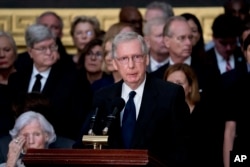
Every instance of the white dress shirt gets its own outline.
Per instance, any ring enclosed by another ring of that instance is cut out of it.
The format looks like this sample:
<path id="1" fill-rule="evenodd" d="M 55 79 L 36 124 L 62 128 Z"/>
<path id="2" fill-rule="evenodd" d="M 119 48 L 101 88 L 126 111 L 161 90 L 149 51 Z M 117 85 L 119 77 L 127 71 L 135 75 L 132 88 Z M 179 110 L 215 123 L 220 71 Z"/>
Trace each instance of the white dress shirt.
<path id="1" fill-rule="evenodd" d="M 48 69 L 48 70 L 41 72 L 38 71 L 34 65 L 33 64 L 33 68 L 31 78 L 29 83 L 28 92 L 32 92 L 32 89 L 36 80 L 36 75 L 39 74 L 43 77 L 42 78 L 40 81 L 41 81 L 41 91 L 42 91 L 49 75 L 51 68 Z"/>
<path id="2" fill-rule="evenodd" d="M 151 57 L 153 56 L 150 56 L 150 68 L 151 72 L 157 71 L 156 70 L 169 62 L 169 58 L 166 59 L 162 62 L 158 62 Z"/>
<path id="3" fill-rule="evenodd" d="M 218 67 L 220 71 L 221 74 L 225 73 L 226 71 L 227 62 L 226 61 L 223 57 L 223 56 L 219 54 L 219 52 L 215 49 L 216 58 L 218 63 Z M 235 62 L 234 57 L 233 55 L 230 55 L 229 60 L 230 65 L 233 70 L 235 68 L 234 63 Z"/>
<path id="4" fill-rule="evenodd" d="M 182 63 L 189 65 L 190 67 L 191 63 L 191 56 L 190 56 Z M 171 58 L 170 56 L 169 58 L 169 64 L 171 65 L 175 64 Z"/>
<path id="5" fill-rule="evenodd" d="M 135 91 L 136 93 L 135 97 L 134 95 L 134 100 L 136 111 L 136 120 L 138 117 L 140 108 L 142 99 L 142 96 L 145 84 L 146 79 L 146 75 L 145 78 L 141 85 L 135 90 L 133 90 L 125 83 L 124 82 L 122 86 L 122 90 L 121 97 L 125 100 L 126 104 L 129 98 L 129 94 L 131 91 Z M 120 114 L 121 125 L 122 125 L 122 121 L 124 110 L 125 107 L 124 107 Z"/>

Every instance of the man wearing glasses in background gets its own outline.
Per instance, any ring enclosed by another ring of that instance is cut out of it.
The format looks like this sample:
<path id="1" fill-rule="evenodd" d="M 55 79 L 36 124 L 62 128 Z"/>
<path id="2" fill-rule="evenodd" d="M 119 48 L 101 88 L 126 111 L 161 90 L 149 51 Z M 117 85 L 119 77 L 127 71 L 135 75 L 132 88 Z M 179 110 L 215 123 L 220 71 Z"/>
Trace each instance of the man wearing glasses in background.
<path id="1" fill-rule="evenodd" d="M 58 49 L 57 48 L 60 58 L 60 62 L 62 62 L 65 66 L 65 68 L 68 68 L 76 65 L 73 63 L 72 56 L 67 53 L 65 48 L 61 40 L 63 36 L 63 28 L 64 26 L 62 18 L 59 15 L 52 11 L 46 11 L 39 15 L 36 20 L 36 24 L 40 24 L 45 26 L 49 28 L 54 34 L 56 37 L 56 42 Z M 15 68 L 18 70 L 24 68 L 25 68 L 31 64 L 32 64 L 32 60 L 30 57 L 29 53 L 26 51 L 21 53 L 20 54 L 19 52 L 18 57 L 15 63 Z"/>
<path id="2" fill-rule="evenodd" d="M 58 135 L 75 140 L 81 126 L 81 123 L 84 118 L 84 116 L 89 109 L 89 104 L 91 104 L 91 94 L 88 82 L 78 75 L 76 68 L 65 68 L 63 64 L 58 62 L 59 58 L 58 47 L 56 43 L 56 35 L 47 27 L 40 24 L 33 24 L 26 29 L 25 36 L 27 50 L 31 58 L 33 63 L 25 68 L 21 69 L 9 77 L 9 86 L 12 100 L 21 100 L 25 94 L 31 92 L 36 92 L 44 94 L 50 101 L 52 111 L 47 111 L 43 113 L 53 125 Z"/>
<path id="3" fill-rule="evenodd" d="M 112 46 L 113 65 L 116 70 L 118 70 L 122 77 L 122 80 L 108 87 L 106 87 L 96 92 L 93 101 L 95 105 L 97 101 L 104 101 L 103 106 L 100 106 L 99 115 L 103 116 L 94 128 L 94 134 L 102 135 L 105 128 L 106 116 L 112 114 L 115 118 L 108 129 L 109 130 L 104 132 L 109 135 L 108 142 L 108 148 L 131 149 L 147 149 L 157 156 L 166 166 L 182 166 L 187 165 L 186 146 L 188 139 L 185 128 L 189 114 L 189 110 L 185 101 L 183 88 L 178 85 L 169 83 L 157 78 L 149 76 L 146 71 L 146 68 L 149 62 L 148 49 L 143 37 L 135 32 L 126 32 L 117 35 L 113 41 Z M 113 113 L 113 109 L 109 110 L 107 109 L 112 105 L 116 107 L 120 104 L 112 104 L 116 98 L 122 98 L 126 103 L 125 107 L 121 107 L 121 112 Z M 86 121 L 83 130 L 82 135 L 88 134 L 89 126 L 89 121 Z M 72 147 L 77 148 L 85 148 L 81 139 Z M 131 109 L 127 109 L 129 105 Z"/>

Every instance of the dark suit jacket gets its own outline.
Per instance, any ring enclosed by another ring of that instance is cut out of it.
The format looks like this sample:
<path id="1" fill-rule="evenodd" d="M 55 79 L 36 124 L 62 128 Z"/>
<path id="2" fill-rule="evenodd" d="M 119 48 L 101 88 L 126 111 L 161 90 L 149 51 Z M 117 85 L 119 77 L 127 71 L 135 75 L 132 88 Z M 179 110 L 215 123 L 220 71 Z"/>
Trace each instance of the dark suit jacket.
<path id="1" fill-rule="evenodd" d="M 9 97 L 9 93 L 7 85 L 0 84 L 0 137 L 9 133 L 9 130 L 12 128 L 15 121 L 15 119 L 11 111 L 11 102 Z"/>
<path id="2" fill-rule="evenodd" d="M 181 86 L 148 76 L 147 77 L 143 93 L 142 101 L 132 141 L 132 149 L 148 149 L 154 153 L 167 164 L 170 166 L 179 164 L 181 166 L 187 163 L 185 159 L 186 157 L 186 146 L 188 139 L 187 129 L 185 129 L 185 125 L 189 116 L 189 109 L 185 101 L 184 92 Z M 121 97 L 121 92 L 123 81 L 117 83 L 102 89 L 95 94 L 94 99 L 94 103 L 101 100 L 105 101 L 105 104 L 99 112 L 97 122 L 94 131 L 97 134 L 101 134 L 101 132 L 105 126 L 106 120 L 106 116 L 111 112 L 112 100 L 118 97 Z M 108 132 L 109 137 L 108 142 L 109 148 L 124 148 L 121 136 L 120 116 L 118 115 L 111 126 Z M 88 124 L 85 124 L 82 130 L 82 135 L 87 133 L 90 124 L 86 122 Z M 81 139 L 72 147 L 78 148 L 81 146 Z"/>
<path id="3" fill-rule="evenodd" d="M 221 74 L 222 88 L 225 89 L 229 87 L 231 85 L 238 79 L 239 75 L 241 75 L 241 72 L 232 72 L 232 69 L 231 71 Z M 233 54 L 234 55 L 235 63 L 235 67 L 233 71 L 239 71 L 243 70 L 244 67 L 245 69 L 246 63 L 246 62 L 241 50 L 240 47 L 237 47 L 237 48 Z M 214 70 L 216 70 L 220 75 L 220 69 L 219 71 L 218 63 L 216 58 L 216 54 L 214 48 L 212 48 L 206 52 L 206 60 L 211 64 L 213 64 Z"/>
<path id="4" fill-rule="evenodd" d="M 220 74 L 215 69 L 212 64 L 209 63 L 202 59 L 198 59 L 197 57 L 192 57 L 191 61 L 191 65 L 190 65 L 194 71 L 196 75 L 198 80 L 199 88 L 201 91 L 201 96 L 209 100 L 214 98 L 215 95 L 218 96 L 218 94 L 221 88 L 221 81 Z M 149 74 L 151 75 L 158 78 L 163 79 L 164 77 L 165 72 L 170 65 L 168 62 L 167 64 L 161 67 L 157 70 Z"/>
<path id="5" fill-rule="evenodd" d="M 245 60 L 244 55 L 243 55 L 241 50 L 240 47 L 237 47 L 237 48 L 233 54 L 234 55 L 235 63 L 235 69 L 241 68 L 244 63 L 245 65 Z M 217 63 L 216 54 L 214 48 L 212 48 L 206 52 L 207 60 L 208 61 L 212 64 L 214 64 L 216 68 L 218 71 L 219 73 L 218 61 Z"/>
<path id="6" fill-rule="evenodd" d="M 89 83 L 85 77 L 80 75 L 79 71 L 74 68 L 65 68 L 63 64 L 59 63 L 55 63 L 52 67 L 42 92 L 45 96 L 49 98 L 52 107 L 52 111 L 48 112 L 47 119 L 51 122 L 55 129 L 56 133 L 61 136 L 70 138 L 75 139 L 81 128 L 82 123 L 86 115 L 90 109 L 91 104 L 92 100 L 92 95 Z M 18 100 L 18 98 L 23 98 L 23 94 L 24 96 L 28 90 L 29 83 L 32 72 L 32 64 L 28 68 L 18 71 L 12 74 L 9 78 L 9 90 L 11 90 L 12 100 Z"/>

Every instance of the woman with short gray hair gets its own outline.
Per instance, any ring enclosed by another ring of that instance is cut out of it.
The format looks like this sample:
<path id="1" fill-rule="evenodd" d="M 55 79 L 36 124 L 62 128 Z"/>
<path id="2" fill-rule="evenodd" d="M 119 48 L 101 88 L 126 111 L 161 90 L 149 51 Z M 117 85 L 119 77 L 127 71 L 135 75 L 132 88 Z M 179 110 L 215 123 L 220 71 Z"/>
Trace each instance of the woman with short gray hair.
<path id="1" fill-rule="evenodd" d="M 32 111 L 27 111 L 22 114 L 17 118 L 13 129 L 9 131 L 12 138 L 11 142 L 9 144 L 9 148 L 7 162 L 0 165 L 0 167 L 5 167 L 3 166 L 12 167 L 23 167 L 24 165 L 21 161 L 21 155 L 26 153 L 25 152 L 30 148 L 35 149 L 41 149 L 48 148 L 48 145 L 55 141 L 56 139 L 56 135 L 53 127 L 43 115 L 39 113 Z"/>
<path id="2" fill-rule="evenodd" d="M 71 26 L 70 32 L 75 48 L 76 46 L 77 52 L 73 57 L 73 61 L 76 63 L 78 63 L 80 56 L 86 45 L 88 43 L 92 40 L 98 37 L 101 31 L 100 30 L 100 23 L 98 19 L 96 17 L 92 16 L 77 16 L 74 20 L 71 25 Z"/>

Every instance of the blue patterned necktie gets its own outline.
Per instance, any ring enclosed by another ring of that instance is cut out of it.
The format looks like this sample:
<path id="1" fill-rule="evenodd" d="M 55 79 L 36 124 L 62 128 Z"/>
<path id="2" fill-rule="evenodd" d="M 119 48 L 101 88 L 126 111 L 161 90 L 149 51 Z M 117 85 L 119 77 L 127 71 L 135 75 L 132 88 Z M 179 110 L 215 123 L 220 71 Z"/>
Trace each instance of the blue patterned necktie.
<path id="1" fill-rule="evenodd" d="M 129 94 L 129 98 L 126 104 L 124 111 L 122 122 L 122 132 L 123 142 L 126 149 L 130 148 L 131 141 L 135 127 L 136 121 L 136 110 L 135 106 L 134 101 L 133 99 L 136 93 L 135 91 L 131 91 Z"/>

